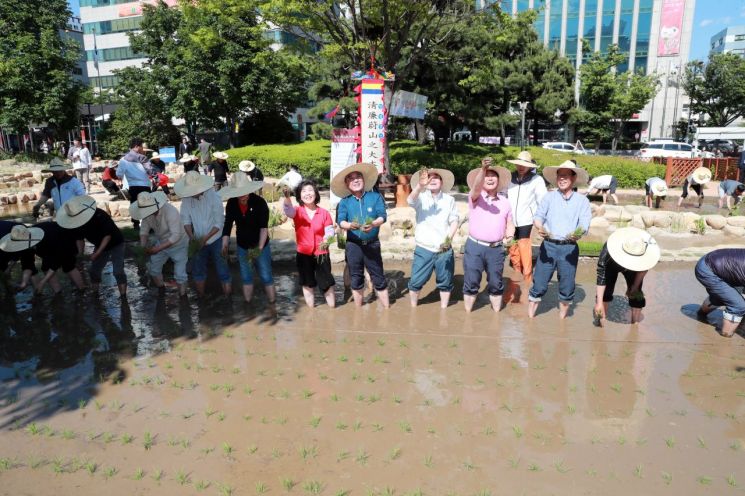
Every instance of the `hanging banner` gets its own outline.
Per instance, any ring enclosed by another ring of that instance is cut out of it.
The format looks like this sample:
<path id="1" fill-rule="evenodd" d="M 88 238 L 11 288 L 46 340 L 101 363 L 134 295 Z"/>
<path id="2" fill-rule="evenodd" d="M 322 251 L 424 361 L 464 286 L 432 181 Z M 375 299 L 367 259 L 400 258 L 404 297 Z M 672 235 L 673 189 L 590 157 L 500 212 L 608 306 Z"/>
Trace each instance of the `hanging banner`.
<path id="1" fill-rule="evenodd" d="M 331 182 L 336 174 L 347 166 L 355 164 L 357 159 L 357 155 L 356 150 L 359 139 L 359 128 L 353 129 L 332 129 L 332 135 L 331 152 L 330 173 L 329 182 Z M 340 200 L 334 193 L 330 191 L 330 202 L 332 206 L 337 205 Z"/>
<path id="2" fill-rule="evenodd" d="M 400 90 L 395 92 L 391 102 L 390 115 L 397 116 L 406 117 L 414 119 L 424 119 L 427 101 L 428 97 L 420 94 Z"/>
<path id="3" fill-rule="evenodd" d="M 176 147 L 161 147 L 158 151 L 161 160 L 165 163 L 176 163 Z"/>
<path id="4" fill-rule="evenodd" d="M 387 118 L 384 103 L 384 81 L 379 79 L 366 79 L 361 81 L 360 104 L 361 156 L 361 161 L 371 163 L 375 165 L 379 173 L 384 173 L 386 169 L 385 159 L 386 123 Z"/>
<path id="5" fill-rule="evenodd" d="M 679 56 L 682 31 L 683 18 L 685 9 L 685 0 L 663 0 L 662 4 L 658 48 L 658 56 Z"/>

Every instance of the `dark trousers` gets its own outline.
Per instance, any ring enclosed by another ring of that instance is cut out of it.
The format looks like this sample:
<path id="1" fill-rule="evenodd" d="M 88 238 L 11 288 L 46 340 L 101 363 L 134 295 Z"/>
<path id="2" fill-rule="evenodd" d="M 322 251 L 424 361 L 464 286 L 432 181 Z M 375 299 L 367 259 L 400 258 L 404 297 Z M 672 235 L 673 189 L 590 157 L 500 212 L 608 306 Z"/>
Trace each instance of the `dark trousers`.
<path id="1" fill-rule="evenodd" d="M 144 192 L 150 192 L 152 188 L 145 186 L 130 186 L 128 191 L 130 198 L 130 204 L 135 203 L 139 195 Z M 140 224 L 139 220 L 132 219 L 133 226 L 138 229 Z"/>

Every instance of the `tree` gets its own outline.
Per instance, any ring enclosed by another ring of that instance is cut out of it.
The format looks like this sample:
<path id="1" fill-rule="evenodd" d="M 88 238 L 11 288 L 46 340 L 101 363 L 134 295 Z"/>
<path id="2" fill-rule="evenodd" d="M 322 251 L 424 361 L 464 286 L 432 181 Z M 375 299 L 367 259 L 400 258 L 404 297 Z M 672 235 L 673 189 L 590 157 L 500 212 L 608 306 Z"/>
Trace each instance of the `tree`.
<path id="1" fill-rule="evenodd" d="M 646 76 L 638 73 L 618 73 L 615 68 L 627 58 L 621 53 L 616 45 L 610 45 L 607 54 L 594 52 L 580 68 L 580 107 L 571 113 L 570 122 L 576 125 L 578 133 L 594 141 L 597 150 L 602 140 L 612 138 L 612 149 L 615 150 L 625 125 L 634 114 L 640 112 L 655 94 L 658 79 L 653 75 Z M 589 46 L 585 40 L 584 54 L 589 56 Z"/>
<path id="2" fill-rule="evenodd" d="M 692 61 L 686 66 L 682 86 L 691 99 L 690 107 L 692 113 L 698 113 L 703 117 L 707 126 L 718 127 L 728 126 L 741 117 L 745 116 L 745 87 L 742 83 L 745 78 L 745 59 L 733 53 L 724 53 L 720 54 L 711 54 L 707 65 L 700 61 Z"/>
<path id="3" fill-rule="evenodd" d="M 18 132 L 24 131 L 31 124 L 47 123 L 50 128 L 67 129 L 74 127 L 79 117 L 79 98 L 82 87 L 73 77 L 73 70 L 81 55 L 80 46 L 71 39 L 62 37 L 61 32 L 66 29 L 70 13 L 66 0 L 46 0 L 42 2 L 30 2 L 26 0 L 0 0 L 0 32 L 2 36 L 0 43 L 0 125 Z"/>

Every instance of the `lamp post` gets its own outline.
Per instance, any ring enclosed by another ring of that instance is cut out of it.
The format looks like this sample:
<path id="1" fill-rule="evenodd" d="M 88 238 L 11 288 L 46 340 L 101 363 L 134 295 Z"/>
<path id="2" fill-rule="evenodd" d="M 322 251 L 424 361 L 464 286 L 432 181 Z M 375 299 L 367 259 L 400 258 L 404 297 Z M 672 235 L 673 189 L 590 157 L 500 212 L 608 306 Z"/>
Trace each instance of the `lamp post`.
<path id="1" fill-rule="evenodd" d="M 518 102 L 519 107 L 521 111 L 521 150 L 525 150 L 526 146 L 525 145 L 525 112 L 528 106 L 528 102 Z"/>

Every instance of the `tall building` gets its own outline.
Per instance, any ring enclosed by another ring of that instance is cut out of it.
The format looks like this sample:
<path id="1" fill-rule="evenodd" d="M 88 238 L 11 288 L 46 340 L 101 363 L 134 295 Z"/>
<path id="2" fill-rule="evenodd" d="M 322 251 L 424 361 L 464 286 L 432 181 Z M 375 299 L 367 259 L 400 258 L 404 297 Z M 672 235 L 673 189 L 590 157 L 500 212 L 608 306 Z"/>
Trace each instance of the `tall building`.
<path id="1" fill-rule="evenodd" d="M 593 51 L 606 52 L 609 45 L 616 44 L 629 59 L 617 68 L 621 71 L 637 71 L 647 74 L 656 73 L 660 80 L 659 90 L 653 101 L 632 119 L 628 127 L 629 137 L 643 141 L 654 138 L 672 136 L 675 123 L 682 117 L 682 109 L 687 100 L 681 89 L 681 76 L 689 55 L 695 6 L 695 0 L 500 0 L 503 11 L 514 13 L 536 8 L 539 12 L 535 27 L 545 46 L 554 48 L 573 62 L 578 71 L 582 63 L 582 43 L 586 39 Z M 489 0 L 476 0 L 478 6 L 493 2 Z"/>
<path id="2" fill-rule="evenodd" d="M 69 18 L 66 28 L 60 33 L 63 38 L 71 39 L 77 42 L 80 47 L 80 56 L 77 63 L 73 69 L 73 77 L 86 86 L 89 84 L 85 54 L 82 27 L 80 18 L 74 16 Z"/>
<path id="3" fill-rule="evenodd" d="M 741 25 L 742 26 L 731 26 L 714 35 L 711 39 L 711 47 L 710 54 L 723 53 L 734 53 L 745 57 L 745 26 Z"/>

